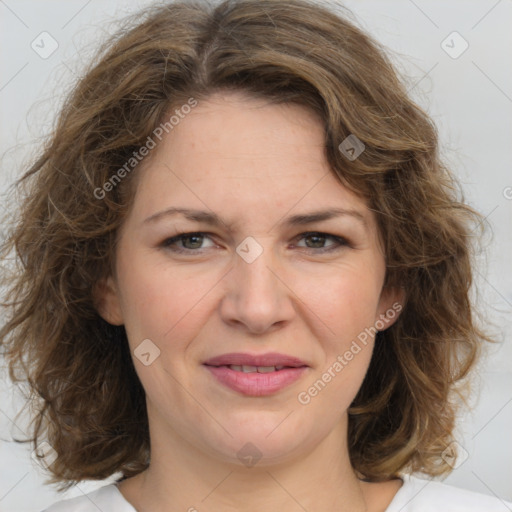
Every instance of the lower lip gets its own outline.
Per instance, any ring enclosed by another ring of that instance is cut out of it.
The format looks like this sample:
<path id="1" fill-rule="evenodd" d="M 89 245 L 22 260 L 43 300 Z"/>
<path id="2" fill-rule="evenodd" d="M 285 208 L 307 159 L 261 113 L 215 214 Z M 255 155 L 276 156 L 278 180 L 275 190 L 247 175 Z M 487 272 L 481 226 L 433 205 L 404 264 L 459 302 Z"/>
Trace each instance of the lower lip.
<path id="1" fill-rule="evenodd" d="M 221 383 L 233 390 L 249 396 L 266 396 L 277 392 L 296 381 L 304 374 L 308 367 L 286 368 L 276 371 L 265 373 L 252 372 L 248 373 L 233 370 L 226 366 L 219 367 L 204 365 Z"/>

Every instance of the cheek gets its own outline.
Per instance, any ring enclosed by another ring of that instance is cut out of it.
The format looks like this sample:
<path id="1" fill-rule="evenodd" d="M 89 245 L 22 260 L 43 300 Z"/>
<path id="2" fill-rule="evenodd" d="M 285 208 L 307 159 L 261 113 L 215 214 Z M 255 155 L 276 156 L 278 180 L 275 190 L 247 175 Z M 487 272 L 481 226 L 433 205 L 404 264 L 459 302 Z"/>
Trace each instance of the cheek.
<path id="1" fill-rule="evenodd" d="M 133 352 L 143 340 L 150 339 L 160 350 L 162 357 L 160 363 L 172 369 L 179 366 L 178 362 L 190 356 L 186 349 L 200 334 L 202 328 L 209 317 L 215 313 L 215 289 L 224 274 L 211 268 L 203 270 L 166 265 L 147 257 L 142 251 L 138 253 L 132 249 L 124 254 L 130 254 L 130 258 L 118 257 L 118 275 L 121 286 L 121 306 L 130 347 Z"/>
<path id="2" fill-rule="evenodd" d="M 298 293 L 310 310 L 315 313 L 318 319 L 318 325 L 323 325 L 322 331 L 331 344 L 340 350 L 363 330 L 370 327 L 374 324 L 382 284 L 380 274 L 374 270 L 376 268 L 369 265 L 348 265 L 332 267 L 322 275 L 316 275 L 314 280 L 310 275 L 297 279 L 297 283 L 301 283 Z"/>
<path id="3" fill-rule="evenodd" d="M 348 408 L 358 392 L 366 374 L 373 352 L 375 331 L 373 330 L 378 299 L 375 283 L 366 275 L 355 272 L 341 274 L 325 283 L 324 293 L 314 293 L 309 296 L 313 302 L 308 303 L 322 320 L 316 324 L 322 326 L 317 333 L 317 338 L 322 346 L 323 357 L 315 373 L 307 383 L 298 399 L 302 405 L 312 403 L 319 413 L 327 416 L 344 411 Z"/>
<path id="4" fill-rule="evenodd" d="M 304 280 L 309 282 L 309 288 L 304 287 L 302 292 L 307 299 L 306 305 L 319 317 L 315 322 L 317 327 L 316 336 L 322 346 L 323 358 L 314 376 L 306 385 L 311 386 L 304 390 L 306 399 L 314 401 L 317 407 L 328 409 L 335 404 L 335 409 L 340 411 L 348 408 L 359 389 L 366 373 L 372 355 L 375 331 L 373 330 L 380 292 L 381 276 L 379 272 L 371 269 L 379 269 L 368 265 L 339 266 L 323 276 L 317 275 L 313 287 L 310 279 Z"/>
<path id="5" fill-rule="evenodd" d="M 192 283 L 185 281 L 179 277 L 179 270 L 171 272 L 170 269 L 154 263 L 141 252 L 137 252 L 128 246 L 123 254 L 130 254 L 130 258 L 120 255 L 117 264 L 118 279 L 120 284 L 120 292 L 121 307 L 129 340 L 133 342 L 139 339 L 151 338 L 160 346 L 166 336 L 176 328 L 177 324 L 181 325 L 198 301 L 202 292 L 204 296 L 203 285 L 197 282 Z"/>

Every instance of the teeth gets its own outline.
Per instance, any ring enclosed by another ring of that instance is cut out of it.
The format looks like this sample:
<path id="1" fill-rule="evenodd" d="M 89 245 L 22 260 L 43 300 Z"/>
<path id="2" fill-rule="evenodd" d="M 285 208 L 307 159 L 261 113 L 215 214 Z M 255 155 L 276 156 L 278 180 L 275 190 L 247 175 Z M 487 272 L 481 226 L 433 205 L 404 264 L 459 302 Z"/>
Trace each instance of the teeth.
<path id="1" fill-rule="evenodd" d="M 266 366 L 264 367 L 258 367 L 257 370 L 260 373 L 267 373 L 271 372 L 276 371 L 276 367 L 272 366 Z"/>
<path id="2" fill-rule="evenodd" d="M 245 373 L 256 373 L 254 372 L 263 373 L 268 373 L 276 371 L 285 367 L 283 366 L 258 366 L 260 367 L 249 365 L 242 365 L 244 366 L 236 365 L 229 365 L 230 370 L 239 371 Z"/>

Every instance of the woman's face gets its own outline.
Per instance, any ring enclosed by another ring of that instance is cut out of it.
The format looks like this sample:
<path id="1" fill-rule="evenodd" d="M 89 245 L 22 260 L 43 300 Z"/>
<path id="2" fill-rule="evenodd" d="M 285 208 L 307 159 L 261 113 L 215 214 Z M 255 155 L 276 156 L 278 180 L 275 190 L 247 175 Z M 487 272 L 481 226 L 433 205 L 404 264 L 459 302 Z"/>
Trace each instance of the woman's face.
<path id="1" fill-rule="evenodd" d="M 375 218 L 362 201 L 333 177 L 324 154 L 323 124 L 305 108 L 289 105 L 273 106 L 240 94 L 215 95 L 200 103 L 165 136 L 139 177 L 133 206 L 120 233 L 116 256 L 116 276 L 107 282 L 100 311 L 109 322 L 125 325 L 136 370 L 146 392 L 153 451 L 155 438 L 180 439 L 218 459 L 240 463 L 244 455 L 262 457 L 260 464 L 300 456 L 335 432 L 343 433 L 347 410 L 362 382 L 372 354 L 375 328 L 389 327 L 397 313 L 397 291 L 384 288 L 385 262 L 378 240 Z M 174 239 L 183 232 L 196 234 Z M 170 209 L 188 210 L 188 216 Z"/>

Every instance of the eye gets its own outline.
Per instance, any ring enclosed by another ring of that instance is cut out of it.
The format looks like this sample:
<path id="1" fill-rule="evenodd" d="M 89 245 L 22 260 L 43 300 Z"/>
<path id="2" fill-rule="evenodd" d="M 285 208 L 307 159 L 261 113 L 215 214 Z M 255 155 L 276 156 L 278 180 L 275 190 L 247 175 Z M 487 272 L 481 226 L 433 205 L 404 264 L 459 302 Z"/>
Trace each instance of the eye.
<path id="1" fill-rule="evenodd" d="M 189 252 L 190 253 L 195 252 L 200 253 L 202 249 L 213 246 L 213 243 L 206 247 L 202 245 L 205 239 L 212 240 L 207 234 L 200 232 L 192 232 L 188 233 L 182 233 L 163 241 L 160 245 L 165 248 L 174 252 L 181 253 Z M 181 244 L 181 247 L 178 245 Z"/>
<path id="2" fill-rule="evenodd" d="M 200 254 L 206 249 L 214 247 L 214 243 L 208 234 L 201 232 L 190 232 L 186 233 L 181 233 L 165 240 L 159 245 L 167 250 L 177 253 Z M 299 235 L 298 240 L 303 240 L 307 243 L 304 245 L 297 244 L 296 247 L 301 247 L 316 253 L 329 252 L 341 249 L 342 247 L 351 245 L 346 239 L 338 236 L 320 232 L 309 232 Z M 206 240 L 210 240 L 210 245 L 203 245 Z M 328 245 L 325 244 L 330 241 Z"/>
<path id="3" fill-rule="evenodd" d="M 300 240 L 305 240 L 307 245 L 297 245 L 297 247 L 305 247 L 316 252 L 325 252 L 337 250 L 344 246 L 348 246 L 349 244 L 347 240 L 342 237 L 320 232 L 308 232 L 300 235 Z M 325 247 L 325 243 L 331 239 L 331 243 Z"/>

